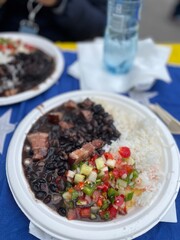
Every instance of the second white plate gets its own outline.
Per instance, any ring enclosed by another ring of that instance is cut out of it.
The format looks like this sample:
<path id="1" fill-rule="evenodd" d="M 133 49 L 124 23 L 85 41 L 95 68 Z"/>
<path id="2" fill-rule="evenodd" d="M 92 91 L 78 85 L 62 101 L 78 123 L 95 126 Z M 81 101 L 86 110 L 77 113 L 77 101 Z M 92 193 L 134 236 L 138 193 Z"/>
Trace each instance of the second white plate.
<path id="1" fill-rule="evenodd" d="M 0 37 L 8 38 L 16 40 L 22 40 L 22 41 L 38 48 L 54 58 L 55 62 L 55 69 L 51 76 L 48 78 L 36 88 L 31 90 L 26 91 L 18 94 L 7 97 L 0 97 L 0 106 L 12 104 L 27 100 L 28 99 L 32 98 L 40 94 L 50 88 L 60 77 L 64 69 L 64 59 L 62 54 L 58 48 L 52 42 L 45 38 L 38 36 L 27 34 L 17 33 L 12 32 L 8 33 L 0 33 Z"/>

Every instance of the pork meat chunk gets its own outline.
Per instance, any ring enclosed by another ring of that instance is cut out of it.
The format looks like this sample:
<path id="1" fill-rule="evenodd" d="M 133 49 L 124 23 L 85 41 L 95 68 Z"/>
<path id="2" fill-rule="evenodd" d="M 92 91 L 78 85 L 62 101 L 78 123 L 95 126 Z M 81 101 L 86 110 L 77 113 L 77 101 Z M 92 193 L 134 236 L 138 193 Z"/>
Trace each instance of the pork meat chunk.
<path id="1" fill-rule="evenodd" d="M 31 145 L 33 152 L 33 159 L 38 159 L 40 160 L 44 158 L 47 154 L 49 145 L 48 140 L 48 133 L 38 132 L 34 133 L 32 133 L 27 136 L 27 138 Z"/>

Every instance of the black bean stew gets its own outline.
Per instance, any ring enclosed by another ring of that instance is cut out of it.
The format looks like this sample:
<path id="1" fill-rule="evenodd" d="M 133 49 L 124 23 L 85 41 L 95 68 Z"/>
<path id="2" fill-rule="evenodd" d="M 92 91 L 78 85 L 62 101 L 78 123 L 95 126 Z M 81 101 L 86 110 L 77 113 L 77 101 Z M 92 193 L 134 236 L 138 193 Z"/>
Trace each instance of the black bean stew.
<path id="1" fill-rule="evenodd" d="M 85 99 L 84 101 L 77 103 L 71 100 L 68 101 L 44 115 L 34 124 L 28 134 L 24 144 L 22 156 L 22 162 L 25 176 L 35 197 L 43 202 L 56 211 L 62 216 L 67 216 L 67 206 L 63 199 L 62 194 L 66 191 L 70 184 L 67 180 L 66 172 L 72 168 L 74 163 L 77 163 L 91 157 L 95 154 L 100 156 L 104 152 L 102 148 L 105 144 L 110 144 L 112 140 L 119 138 L 120 134 L 113 124 L 113 119 L 111 115 L 105 111 L 101 105 L 95 103 L 89 99 Z"/>
<path id="2" fill-rule="evenodd" d="M 50 77 L 53 72 L 55 68 L 55 62 L 53 58 L 42 51 L 29 45 L 25 44 L 23 46 L 27 52 L 16 52 L 16 45 L 20 43 L 16 41 L 4 40 L 0 39 L 0 47 L 2 54 L 7 50 L 9 54 L 8 57 L 10 57 L 10 62 L 0 63 L 0 97 L 6 97 L 14 95 L 28 90 L 37 88 L 39 84 L 43 82 L 49 77 Z M 3 57 L 6 57 L 5 53 Z"/>

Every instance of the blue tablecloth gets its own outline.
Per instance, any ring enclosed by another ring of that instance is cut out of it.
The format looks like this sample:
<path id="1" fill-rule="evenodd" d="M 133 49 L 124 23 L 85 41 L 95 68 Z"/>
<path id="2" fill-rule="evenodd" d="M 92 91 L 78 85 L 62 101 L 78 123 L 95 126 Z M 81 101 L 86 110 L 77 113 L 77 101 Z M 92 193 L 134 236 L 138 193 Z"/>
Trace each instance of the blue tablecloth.
<path id="1" fill-rule="evenodd" d="M 2 155 L 0 153 L 0 240 L 33 240 L 38 239 L 28 233 L 29 224 L 29 220 L 22 212 L 19 208 L 14 200 L 7 183 L 5 168 L 8 145 L 11 139 L 13 132 L 7 135 Z M 7 110 L 12 109 L 11 123 L 15 123 L 17 124 L 35 107 L 44 101 L 52 97 L 66 92 L 75 90 L 79 89 L 79 82 L 75 79 L 67 75 L 66 70 L 69 65 L 77 58 L 76 53 L 64 52 L 64 56 L 66 64 L 64 72 L 62 76 L 57 83 L 47 91 L 39 96 L 34 98 L 18 104 L 0 107 L 0 118 Z M 158 80 L 150 91 L 155 91 L 159 93 L 159 95 L 153 98 L 151 102 L 157 102 L 171 113 L 180 120 L 180 68 L 176 67 L 167 67 L 173 80 L 171 84 L 168 84 Z M 146 233 L 135 239 L 138 240 L 180 240 L 180 193 L 176 200 L 177 215 L 178 219 L 178 223 L 166 223 L 160 222 L 154 227 Z M 174 137 L 180 149 L 180 136 L 174 136 Z M 1 142 L 1 135 L 0 140 Z"/>

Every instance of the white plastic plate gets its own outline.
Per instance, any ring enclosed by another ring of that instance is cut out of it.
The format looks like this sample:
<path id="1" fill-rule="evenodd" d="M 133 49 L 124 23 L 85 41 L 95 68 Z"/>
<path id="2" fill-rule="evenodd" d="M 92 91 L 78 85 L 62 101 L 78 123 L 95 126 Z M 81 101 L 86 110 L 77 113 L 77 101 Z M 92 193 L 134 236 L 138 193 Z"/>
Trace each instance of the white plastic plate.
<path id="1" fill-rule="evenodd" d="M 60 77 L 63 71 L 64 67 L 64 59 L 62 54 L 58 48 L 52 42 L 45 38 L 39 36 L 28 34 L 10 32 L 8 33 L 0 33 L 0 38 L 5 37 L 3 38 L 8 38 L 16 40 L 22 40 L 22 41 L 40 49 L 46 53 L 54 58 L 55 62 L 55 69 L 54 71 L 49 78 L 46 79 L 43 83 L 39 84 L 36 88 L 26 91 L 19 93 L 18 94 L 6 97 L 0 97 L 0 106 L 12 104 L 27 100 L 28 99 L 32 98 L 40 94 L 50 88 Z"/>
<path id="2" fill-rule="evenodd" d="M 109 240 L 132 239 L 144 233 L 157 224 L 170 208 L 176 197 L 179 189 L 180 179 L 180 158 L 177 146 L 171 134 L 164 124 L 149 110 L 136 102 L 126 97 L 114 94 L 90 91 L 76 91 L 58 96 L 44 103 L 35 109 L 29 114 L 25 118 L 19 125 L 10 143 L 7 156 L 7 166 L 6 166 L 8 182 L 13 195 L 18 205 L 31 222 L 45 232 L 58 239 L 71 240 L 90 240 L 94 239 L 99 240 Z M 134 114 L 151 119 L 155 120 L 160 132 L 161 140 L 164 146 L 162 150 L 163 154 L 163 161 L 162 168 L 165 177 L 162 181 L 162 187 L 156 194 L 151 203 L 147 206 L 133 210 L 128 214 L 124 216 L 108 222 L 86 222 L 74 220 L 70 221 L 63 217 L 62 217 L 35 198 L 31 191 L 25 178 L 22 166 L 22 150 L 25 138 L 31 127 L 36 121 L 43 114 L 70 99 L 77 101 L 81 101 L 87 97 L 95 99 L 95 97 L 108 102 L 121 108 L 131 110 Z"/>

